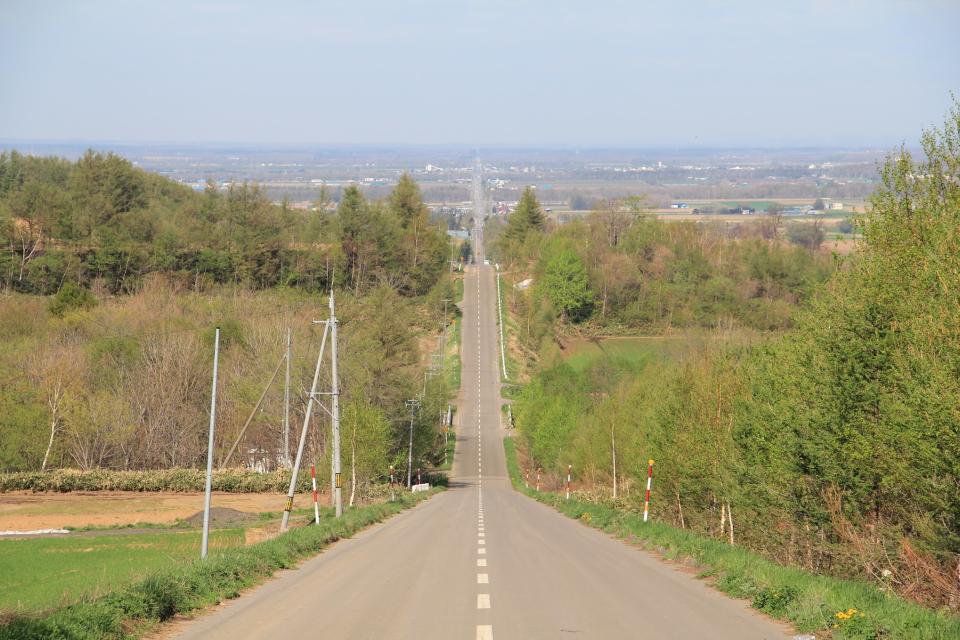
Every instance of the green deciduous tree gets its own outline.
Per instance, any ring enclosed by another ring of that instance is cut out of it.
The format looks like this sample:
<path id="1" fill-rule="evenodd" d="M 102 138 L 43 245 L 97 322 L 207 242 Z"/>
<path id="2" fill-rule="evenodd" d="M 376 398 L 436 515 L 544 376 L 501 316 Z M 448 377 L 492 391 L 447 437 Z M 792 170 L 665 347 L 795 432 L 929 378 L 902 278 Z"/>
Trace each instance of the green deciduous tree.
<path id="1" fill-rule="evenodd" d="M 545 266 L 541 288 L 564 319 L 581 320 L 589 314 L 593 301 L 588 274 L 581 258 L 576 252 L 570 249 L 565 249 L 553 256 Z"/>

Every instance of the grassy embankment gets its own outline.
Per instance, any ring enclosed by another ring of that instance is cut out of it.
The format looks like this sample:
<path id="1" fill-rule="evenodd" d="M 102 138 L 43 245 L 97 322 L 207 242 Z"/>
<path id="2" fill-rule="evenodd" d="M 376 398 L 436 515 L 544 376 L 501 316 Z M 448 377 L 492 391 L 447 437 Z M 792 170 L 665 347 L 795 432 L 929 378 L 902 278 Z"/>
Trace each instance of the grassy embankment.
<path id="1" fill-rule="evenodd" d="M 867 583 L 826 577 L 779 565 L 741 548 L 710 539 L 658 522 L 643 523 L 641 515 L 575 499 L 565 500 L 561 495 L 524 488 L 514 440 L 507 437 L 504 441 L 508 469 L 514 488 L 539 501 L 554 507 L 563 514 L 613 535 L 655 550 L 672 560 L 690 559 L 702 569 L 698 577 L 711 579 L 716 588 L 730 596 L 750 600 L 751 606 L 775 618 L 789 622 L 800 632 L 817 632 L 818 637 L 848 638 L 862 640 L 886 638 L 902 638 L 914 640 L 944 640 L 960 637 L 960 619 L 921 607 Z"/>
<path id="2" fill-rule="evenodd" d="M 165 536 L 149 554 L 141 548 L 135 549 L 139 564 L 141 555 L 155 557 L 156 565 L 152 570 L 140 572 L 138 581 L 123 585 L 101 595 L 88 591 L 88 597 L 44 613 L 9 613 L 0 618 L 0 640 L 26 640 L 56 638 L 75 640 L 92 640 L 137 637 L 176 615 L 193 611 L 239 595 L 241 590 L 262 582 L 277 570 L 293 566 L 341 538 L 349 537 L 364 528 L 389 517 L 433 495 L 436 490 L 428 493 L 402 495 L 398 501 L 381 503 L 347 510 L 342 519 L 324 518 L 319 526 L 298 527 L 279 537 L 247 547 L 235 545 L 237 533 L 231 530 L 215 532 L 211 555 L 206 561 L 178 559 L 168 554 L 172 550 L 185 556 L 197 556 L 199 533 L 143 534 L 147 539 Z M 57 576 L 58 586 L 62 584 L 64 554 L 53 552 L 46 557 L 17 565 L 31 572 L 33 580 L 41 572 Z M 89 583 L 109 582 L 95 569 L 96 563 L 89 562 L 75 569 Z M 129 537 L 118 543 L 105 542 L 98 561 L 108 562 L 120 552 L 116 547 L 129 546 Z M 59 540 L 4 541 L 0 544 L 42 543 L 53 548 Z M 76 544 L 82 540 L 66 540 L 61 544 Z M 102 572 L 116 572 L 114 568 L 105 566 Z M 94 543 L 87 538 L 86 545 L 94 548 Z M 5 583 L 11 577 L 4 571 Z M 166 564 L 161 561 L 166 553 Z"/>
<path id="3" fill-rule="evenodd" d="M 499 308 L 495 309 L 498 329 L 497 344 L 498 352 L 500 348 L 500 323 L 503 322 L 502 338 L 504 342 L 503 349 L 503 359 L 506 366 L 508 382 L 515 385 L 520 377 L 521 368 L 510 347 L 511 343 L 511 334 L 516 333 L 516 326 L 509 312 L 508 301 L 508 289 L 513 286 L 511 281 L 497 272 L 495 277 L 499 282 Z M 498 356 L 498 362 L 502 374 L 503 363 Z M 509 393 L 510 387 L 506 387 L 505 393 Z M 499 312 L 502 307 L 502 319 Z"/>
<path id="4" fill-rule="evenodd" d="M 458 313 L 455 317 L 451 327 L 447 333 L 447 342 L 445 346 L 445 363 L 444 380 L 449 390 L 455 393 L 459 391 L 461 384 L 461 370 L 462 364 L 460 350 L 462 323 L 462 315 Z M 437 468 L 442 471 L 449 471 L 452 465 L 456 441 L 455 432 L 451 432 L 446 441 L 445 463 Z M 463 278 L 455 278 L 454 283 L 454 299 L 462 304 L 464 293 Z"/>
<path id="5" fill-rule="evenodd" d="M 461 360 L 460 349 L 462 322 L 462 316 L 457 314 L 447 335 L 447 343 L 445 347 L 445 360 L 446 364 L 445 379 L 450 390 L 459 391 L 461 384 Z M 464 294 L 464 284 L 462 278 L 455 278 L 454 283 L 454 295 L 458 303 L 462 303 Z"/>

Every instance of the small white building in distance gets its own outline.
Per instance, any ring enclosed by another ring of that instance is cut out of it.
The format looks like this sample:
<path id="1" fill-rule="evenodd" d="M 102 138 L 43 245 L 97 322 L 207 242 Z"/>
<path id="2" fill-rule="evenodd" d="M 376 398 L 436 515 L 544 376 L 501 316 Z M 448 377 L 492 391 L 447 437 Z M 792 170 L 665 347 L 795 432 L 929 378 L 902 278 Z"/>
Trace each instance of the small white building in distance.
<path id="1" fill-rule="evenodd" d="M 830 209 L 833 210 L 843 210 L 844 206 L 842 202 L 832 202 L 830 205 Z"/>

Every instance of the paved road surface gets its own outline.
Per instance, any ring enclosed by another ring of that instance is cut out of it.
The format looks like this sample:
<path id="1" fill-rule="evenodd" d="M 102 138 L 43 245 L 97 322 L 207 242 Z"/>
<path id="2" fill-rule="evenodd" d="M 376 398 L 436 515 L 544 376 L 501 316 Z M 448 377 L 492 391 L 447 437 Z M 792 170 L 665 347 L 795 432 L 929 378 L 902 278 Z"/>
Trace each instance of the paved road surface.
<path id="1" fill-rule="evenodd" d="M 451 490 L 337 545 L 312 560 L 209 614 L 179 628 L 181 638 L 242 640 L 248 638 L 400 639 L 526 640 L 563 638 L 618 639 L 769 639 L 790 637 L 786 629 L 751 612 L 744 603 L 730 600 L 693 578 L 638 550 L 610 538 L 513 491 L 506 474 L 500 421 L 499 364 L 494 267 L 484 265 L 481 243 L 476 241 L 477 265 L 466 274 L 462 343 L 462 391 Z"/>

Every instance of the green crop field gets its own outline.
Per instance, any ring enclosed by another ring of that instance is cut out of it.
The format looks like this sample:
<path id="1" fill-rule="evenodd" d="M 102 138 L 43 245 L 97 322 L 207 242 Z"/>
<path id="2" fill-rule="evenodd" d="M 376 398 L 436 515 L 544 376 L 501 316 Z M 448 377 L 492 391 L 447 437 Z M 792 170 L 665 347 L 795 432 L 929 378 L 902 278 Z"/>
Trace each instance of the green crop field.
<path id="1" fill-rule="evenodd" d="M 672 359 L 678 357 L 689 343 L 689 337 L 646 336 L 642 337 L 620 337 L 572 340 L 566 343 L 564 360 L 575 370 L 582 371 L 601 358 L 607 358 L 621 361 L 633 365 L 639 365 L 649 361 L 663 358 Z"/>
<path id="2" fill-rule="evenodd" d="M 112 590 L 158 569 L 182 562 L 195 560 L 199 555 L 200 531 L 188 531 L 19 539 L 0 540 L 0 611 L 48 609 Z M 211 532 L 211 555 L 220 549 L 245 545 L 244 529 L 226 529 Z"/>

